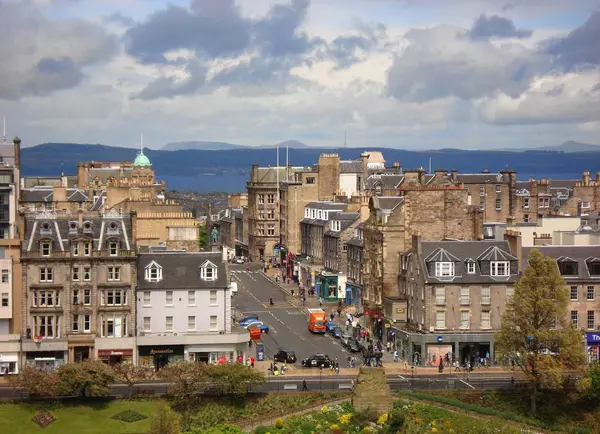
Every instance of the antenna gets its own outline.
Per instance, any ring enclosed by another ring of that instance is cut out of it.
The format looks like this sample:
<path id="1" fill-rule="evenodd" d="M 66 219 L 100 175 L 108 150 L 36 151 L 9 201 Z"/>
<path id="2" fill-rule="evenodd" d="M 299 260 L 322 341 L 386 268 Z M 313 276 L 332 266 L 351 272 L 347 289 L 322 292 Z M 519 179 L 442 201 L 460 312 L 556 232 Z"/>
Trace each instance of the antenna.
<path id="1" fill-rule="evenodd" d="M 3 116 L 3 143 L 6 144 L 6 116 Z"/>
<path id="2" fill-rule="evenodd" d="M 141 133 L 141 144 L 140 142 L 141 150 L 141 154 L 143 154 L 143 147 L 144 149 L 143 142 L 143 133 Z"/>
<path id="3" fill-rule="evenodd" d="M 344 148 L 347 148 L 347 136 L 345 131 L 344 136 Z"/>
<path id="4" fill-rule="evenodd" d="M 432 157 L 429 157 L 429 172 L 427 173 L 431 174 L 432 172 Z"/>
<path id="5" fill-rule="evenodd" d="M 286 183 L 289 179 L 289 173 L 288 175 L 289 167 L 289 145 L 286 145 L 286 172 L 285 170 L 286 176 Z"/>

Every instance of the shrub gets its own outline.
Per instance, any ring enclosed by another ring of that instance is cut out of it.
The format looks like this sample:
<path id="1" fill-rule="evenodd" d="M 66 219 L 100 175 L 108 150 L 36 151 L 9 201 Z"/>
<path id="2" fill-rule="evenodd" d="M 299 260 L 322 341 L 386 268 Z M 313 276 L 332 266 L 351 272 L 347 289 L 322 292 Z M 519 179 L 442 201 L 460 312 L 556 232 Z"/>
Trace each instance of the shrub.
<path id="1" fill-rule="evenodd" d="M 60 380 L 60 385 L 62 393 L 67 396 L 85 395 L 92 396 L 107 396 L 110 392 L 109 386 L 115 381 L 114 374 L 109 366 L 98 360 L 86 360 L 79 363 L 71 363 L 60 366 L 57 371 L 58 376 Z"/>
<path id="2" fill-rule="evenodd" d="M 46 371 L 36 367 L 25 366 L 18 375 L 9 377 L 9 380 L 14 386 L 24 388 L 33 397 L 54 397 L 60 395 L 60 379 L 58 375 L 55 371 Z"/>
<path id="3" fill-rule="evenodd" d="M 132 410 L 126 410 L 112 416 L 111 418 L 117 420 L 123 421 L 124 422 L 131 423 L 146 419 L 148 417 L 136 411 Z"/>
<path id="4" fill-rule="evenodd" d="M 360 427 L 364 426 L 370 422 L 376 422 L 378 419 L 378 414 L 376 409 L 371 407 L 359 411 L 355 413 L 353 417 L 354 423 Z"/>
<path id="5" fill-rule="evenodd" d="M 152 416 L 150 428 L 147 434 L 180 434 L 180 423 L 178 414 L 173 411 L 164 401 L 160 401 L 157 406 L 156 412 Z"/>
<path id="6" fill-rule="evenodd" d="M 407 410 L 400 408 L 395 408 L 391 411 L 389 420 L 390 432 L 395 433 L 399 431 L 403 428 L 407 414 Z"/>

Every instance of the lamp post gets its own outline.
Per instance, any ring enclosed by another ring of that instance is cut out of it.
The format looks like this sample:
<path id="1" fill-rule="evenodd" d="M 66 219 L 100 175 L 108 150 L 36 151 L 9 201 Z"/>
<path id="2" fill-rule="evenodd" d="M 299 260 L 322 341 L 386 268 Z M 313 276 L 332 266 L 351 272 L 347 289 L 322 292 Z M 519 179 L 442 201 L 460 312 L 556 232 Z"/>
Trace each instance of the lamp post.
<path id="1" fill-rule="evenodd" d="M 320 366 L 319 370 L 320 376 L 319 374 L 320 385 L 320 389 L 321 393 L 323 391 L 322 386 L 322 374 L 323 366 Z"/>

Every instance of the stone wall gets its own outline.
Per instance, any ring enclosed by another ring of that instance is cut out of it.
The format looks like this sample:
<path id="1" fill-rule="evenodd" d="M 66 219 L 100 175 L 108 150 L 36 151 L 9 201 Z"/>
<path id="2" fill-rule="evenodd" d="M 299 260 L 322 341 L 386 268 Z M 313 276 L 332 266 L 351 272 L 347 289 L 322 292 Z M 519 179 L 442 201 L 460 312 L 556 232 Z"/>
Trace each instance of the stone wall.
<path id="1" fill-rule="evenodd" d="M 320 154 L 318 162 L 318 172 L 319 176 L 318 191 L 318 200 L 331 200 L 335 194 L 336 195 L 339 190 L 340 160 L 338 154 Z"/>

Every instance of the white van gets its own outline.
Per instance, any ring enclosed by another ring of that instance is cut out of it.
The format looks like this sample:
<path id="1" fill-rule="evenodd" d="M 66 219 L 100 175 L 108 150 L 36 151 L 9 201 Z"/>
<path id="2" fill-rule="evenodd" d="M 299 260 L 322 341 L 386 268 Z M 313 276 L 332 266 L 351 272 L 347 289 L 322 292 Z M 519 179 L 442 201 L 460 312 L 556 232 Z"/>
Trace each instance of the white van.
<path id="1" fill-rule="evenodd" d="M 230 285 L 230 290 L 232 295 L 235 295 L 238 291 L 238 289 L 237 282 L 231 282 Z"/>

